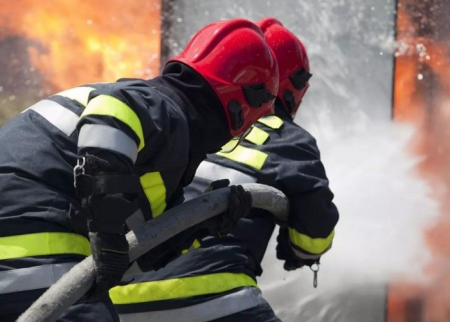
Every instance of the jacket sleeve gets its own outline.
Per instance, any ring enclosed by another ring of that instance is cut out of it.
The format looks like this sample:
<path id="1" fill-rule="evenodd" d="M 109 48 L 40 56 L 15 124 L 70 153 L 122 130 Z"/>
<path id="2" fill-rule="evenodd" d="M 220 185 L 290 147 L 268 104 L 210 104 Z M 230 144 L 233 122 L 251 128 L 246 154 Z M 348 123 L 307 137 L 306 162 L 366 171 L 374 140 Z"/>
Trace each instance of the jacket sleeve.
<path id="1" fill-rule="evenodd" d="M 182 133 L 186 138 L 187 128 L 187 123 L 182 113 L 163 95 L 152 87 L 148 82 L 141 80 L 125 80 L 109 84 L 99 84 L 89 95 L 86 106 L 77 125 L 78 133 L 78 152 L 80 156 L 91 154 L 109 162 L 121 173 L 137 173 L 144 194 L 143 198 L 148 205 L 141 204 L 146 219 L 157 216 L 163 212 L 169 200 L 176 189 L 188 157 L 186 142 L 178 142 Z M 151 211 L 146 210 L 151 207 Z"/>
<path id="2" fill-rule="evenodd" d="M 98 155 L 106 155 L 109 162 L 113 161 L 116 165 L 121 164 L 127 167 L 131 167 L 135 162 L 139 151 L 143 149 L 145 145 L 145 137 L 143 125 L 147 116 L 144 110 L 145 103 L 140 96 L 138 91 L 131 84 L 121 83 L 112 83 L 108 86 L 102 87 L 91 92 L 88 99 L 87 104 L 79 120 L 77 127 L 79 133 L 78 144 L 79 155 L 83 155 L 87 153 Z"/>
<path id="3" fill-rule="evenodd" d="M 288 226 L 290 243 L 297 256 L 303 259 L 317 259 L 331 247 L 334 236 L 334 228 L 337 223 L 339 216 L 337 208 L 333 202 L 334 195 L 330 189 L 324 166 L 320 159 L 320 153 L 317 147 L 315 139 L 305 131 L 303 135 L 295 139 L 294 144 L 284 146 L 283 152 L 279 154 L 277 186 L 286 194 L 290 201 L 290 210 Z"/>

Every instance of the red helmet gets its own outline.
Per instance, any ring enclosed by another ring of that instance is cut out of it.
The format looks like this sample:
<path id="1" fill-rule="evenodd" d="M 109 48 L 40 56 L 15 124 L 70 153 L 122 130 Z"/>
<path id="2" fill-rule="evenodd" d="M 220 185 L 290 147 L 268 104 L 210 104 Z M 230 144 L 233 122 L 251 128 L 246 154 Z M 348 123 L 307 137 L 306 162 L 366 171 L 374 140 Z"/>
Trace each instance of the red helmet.
<path id="1" fill-rule="evenodd" d="M 278 90 L 279 82 L 278 65 L 274 54 L 268 45 L 262 32 L 253 22 L 243 19 L 233 19 L 209 24 L 196 33 L 181 53 L 167 62 L 177 61 L 185 64 L 197 71 L 209 84 L 215 91 L 221 102 L 227 116 L 230 132 L 234 136 L 238 136 L 244 133 L 247 128 L 263 116 L 273 112 L 273 106 Z"/>
<path id="2" fill-rule="evenodd" d="M 268 43 L 276 55 L 279 67 L 279 76 L 280 82 L 278 96 L 284 107 L 292 117 L 294 117 L 309 86 L 308 82 L 311 76 L 308 57 L 305 48 L 300 39 L 287 29 L 277 20 L 273 18 L 265 18 L 256 23 L 264 33 Z"/>

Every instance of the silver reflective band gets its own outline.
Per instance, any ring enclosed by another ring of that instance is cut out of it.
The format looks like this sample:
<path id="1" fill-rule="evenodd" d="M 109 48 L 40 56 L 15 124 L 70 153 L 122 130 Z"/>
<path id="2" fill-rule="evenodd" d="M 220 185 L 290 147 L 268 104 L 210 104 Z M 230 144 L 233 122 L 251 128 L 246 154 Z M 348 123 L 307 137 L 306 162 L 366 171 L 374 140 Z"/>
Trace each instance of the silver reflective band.
<path id="1" fill-rule="evenodd" d="M 202 303 L 186 307 L 175 309 L 159 311 L 152 311 L 140 313 L 122 314 L 120 316 L 121 322 L 171 322 L 202 322 L 209 321 L 221 318 L 267 303 L 263 298 L 259 289 L 252 287 L 248 287 L 236 292 Z"/>
<path id="2" fill-rule="evenodd" d="M 9 293 L 34 290 L 39 289 L 48 288 L 58 280 L 73 267 L 79 263 L 66 263 L 62 264 L 52 264 L 33 267 L 9 270 L 0 272 L 0 294 L 5 294 Z"/>
<path id="3" fill-rule="evenodd" d="M 136 161 L 138 153 L 136 142 L 126 134 L 119 130 L 106 125 L 86 124 L 81 127 L 78 140 L 78 148 L 92 147 L 110 150 L 120 153 L 130 158 L 134 162 Z"/>
<path id="4" fill-rule="evenodd" d="M 332 244 L 330 244 L 329 247 L 320 254 L 307 254 L 302 252 L 295 247 L 291 245 L 291 247 L 295 254 L 300 258 L 305 259 L 309 259 L 313 260 L 318 259 L 332 247 Z"/>
<path id="5" fill-rule="evenodd" d="M 57 128 L 68 136 L 70 136 L 75 130 L 77 124 L 79 120 L 79 116 L 73 112 L 59 104 L 53 101 L 47 100 L 42 100 L 22 112 L 23 113 L 29 110 L 32 110 L 39 114 Z"/>
<path id="6" fill-rule="evenodd" d="M 293 247 L 291 247 L 293 250 L 296 256 L 297 256 L 302 259 L 309 260 L 315 260 L 321 257 L 322 254 L 318 255 L 312 254 L 306 254 L 300 251 Z"/>
<path id="7" fill-rule="evenodd" d="M 196 172 L 196 176 L 213 181 L 224 178 L 229 179 L 231 185 L 241 184 L 248 183 L 256 183 L 257 179 L 253 177 L 242 172 L 206 161 L 203 161 L 199 166 Z"/>

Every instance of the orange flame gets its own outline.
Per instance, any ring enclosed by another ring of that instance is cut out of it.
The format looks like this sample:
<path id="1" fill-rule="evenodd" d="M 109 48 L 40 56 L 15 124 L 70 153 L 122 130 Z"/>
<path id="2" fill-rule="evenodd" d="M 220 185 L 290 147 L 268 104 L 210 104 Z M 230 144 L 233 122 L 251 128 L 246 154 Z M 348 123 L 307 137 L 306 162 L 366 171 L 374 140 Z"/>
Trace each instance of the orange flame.
<path id="1" fill-rule="evenodd" d="M 433 190 L 433 197 L 440 202 L 440 214 L 438 222 L 424 234 L 433 256 L 427 272 L 431 277 L 431 283 L 425 286 L 400 284 L 391 286 L 388 303 L 388 321 L 393 322 L 420 321 L 445 322 L 449 320 L 450 314 L 450 238 L 450 129 L 450 114 L 446 108 L 450 101 L 450 43 L 446 42 L 444 37 L 437 36 L 444 28 L 433 17 L 436 13 L 446 9 L 445 0 L 422 1 L 406 0 L 400 2 L 398 13 L 398 34 L 399 50 L 396 62 L 394 101 L 394 115 L 396 120 L 414 122 L 419 130 L 414 142 L 413 151 L 425 157 L 417 169 L 430 184 Z"/>
<path id="2" fill-rule="evenodd" d="M 36 1 L 32 0 L 18 0 L 14 1 L 4 1 L 0 7 L 0 40 L 14 35 L 27 39 L 27 50 L 32 66 L 37 69 L 47 85 L 46 92 L 64 89 L 81 84 L 90 82 L 113 81 L 122 77 L 150 78 L 159 74 L 160 35 L 160 0 L 142 1 L 100 0 L 93 1 L 59 0 Z"/>

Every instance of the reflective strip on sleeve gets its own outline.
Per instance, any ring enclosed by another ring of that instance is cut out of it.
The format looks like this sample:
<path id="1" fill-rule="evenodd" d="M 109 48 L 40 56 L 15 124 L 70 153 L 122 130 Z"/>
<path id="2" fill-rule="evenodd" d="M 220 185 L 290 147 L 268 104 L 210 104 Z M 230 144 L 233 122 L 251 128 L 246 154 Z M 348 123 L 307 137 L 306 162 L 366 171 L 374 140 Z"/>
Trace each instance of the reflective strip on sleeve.
<path id="1" fill-rule="evenodd" d="M 257 179 L 256 178 L 231 168 L 226 167 L 207 161 L 203 161 L 199 166 L 196 172 L 195 176 L 202 178 L 212 181 L 223 178 L 229 179 L 231 185 L 234 185 L 248 183 L 256 183 Z"/>
<path id="2" fill-rule="evenodd" d="M 258 288 L 252 287 L 246 287 L 246 288 L 218 297 L 209 301 L 203 302 L 185 307 L 175 308 L 169 310 L 149 311 L 136 313 L 120 314 L 120 322 L 169 322 L 204 321 L 210 321 L 217 320 L 223 317 L 227 317 L 233 314 L 247 310 L 263 304 L 267 305 L 267 301 L 262 298 L 261 292 Z"/>
<path id="3" fill-rule="evenodd" d="M 304 259 L 318 259 L 327 251 L 331 248 L 331 246 L 329 247 L 321 254 L 313 255 L 315 254 L 306 254 L 306 253 L 301 251 L 294 246 L 291 247 L 295 254 L 296 255 L 301 258 Z"/>
<path id="4" fill-rule="evenodd" d="M 89 95 L 94 89 L 95 88 L 89 87 L 78 87 L 70 89 L 58 93 L 54 95 L 65 97 L 77 101 L 84 106 L 86 106 L 88 101 Z"/>
<path id="5" fill-rule="evenodd" d="M 197 239 L 196 238 L 193 242 L 191 247 L 193 248 L 191 249 L 196 249 L 202 246 L 201 245 L 201 244 L 199 240 Z"/>
<path id="6" fill-rule="evenodd" d="M 174 299 L 211 294 L 215 294 L 229 291 L 238 288 L 249 286 L 257 287 L 256 282 L 250 277 L 241 273 L 217 273 L 198 276 L 169 279 L 157 281 L 139 283 L 116 287 L 110 290 L 109 294 L 114 304 L 126 304 L 141 303 Z"/>
<path id="7" fill-rule="evenodd" d="M 183 255 L 191 251 L 201 247 L 201 244 L 199 240 L 198 239 L 194 239 L 194 240 L 190 247 L 181 251 L 181 252 Z"/>
<path id="8" fill-rule="evenodd" d="M 256 127 L 253 127 L 251 131 L 245 138 L 245 140 L 250 142 L 256 145 L 263 145 L 269 136 L 269 133 L 268 133 L 261 129 L 255 126 Z"/>
<path id="9" fill-rule="evenodd" d="M 0 294 L 28 291 L 48 288 L 61 278 L 67 272 L 78 263 L 64 263 L 60 264 L 53 264 L 9 270 L 0 272 Z"/>
<path id="10" fill-rule="evenodd" d="M 300 258 L 307 260 L 316 260 L 320 258 L 323 253 L 321 254 L 308 254 L 304 252 L 301 251 L 294 246 L 291 246 L 292 249 L 296 256 L 297 256 Z M 326 249 L 326 250 L 327 251 L 329 248 Z M 324 252 L 325 254 L 325 251 Z"/>
<path id="11" fill-rule="evenodd" d="M 248 148 L 241 146 L 237 146 L 232 152 L 228 153 L 219 152 L 216 154 L 234 161 L 245 164 L 259 170 L 263 167 L 264 163 L 268 156 L 266 153 L 256 150 Z"/>
<path id="12" fill-rule="evenodd" d="M 39 114 L 54 126 L 68 136 L 69 136 L 75 131 L 79 118 L 76 114 L 68 109 L 57 103 L 53 101 L 47 100 L 42 100 L 22 112 L 23 113 L 29 110 L 32 110 Z"/>
<path id="13" fill-rule="evenodd" d="M 120 153 L 128 157 L 134 162 L 136 161 L 138 153 L 135 141 L 122 131 L 105 125 L 93 124 L 86 124 L 81 127 L 78 140 L 78 147 L 81 148 L 92 147 L 110 150 Z"/>
<path id="14" fill-rule="evenodd" d="M 312 238 L 304 234 L 298 233 L 294 228 L 289 228 L 289 232 L 290 240 L 293 245 L 298 247 L 304 250 L 313 255 L 320 255 L 324 253 L 329 248 L 331 244 L 335 234 L 334 229 L 328 237 L 324 238 Z"/>
<path id="15" fill-rule="evenodd" d="M 166 188 L 160 172 L 150 172 L 140 177 L 141 184 L 146 196 L 149 201 L 151 208 L 153 217 L 157 217 L 158 215 L 162 214 L 166 207 Z"/>
<path id="16" fill-rule="evenodd" d="M 277 116 L 273 115 L 269 115 L 261 118 L 256 122 L 258 122 L 265 125 L 270 128 L 273 129 L 279 129 L 283 124 L 283 120 L 281 119 Z"/>
<path id="17" fill-rule="evenodd" d="M 37 256 L 64 254 L 74 254 L 87 256 L 91 255 L 90 244 L 87 238 L 81 235 L 70 233 L 62 233 L 47 232 L 43 233 L 38 233 L 21 235 L 4 237 L 0 237 L 0 260 Z"/>
<path id="18" fill-rule="evenodd" d="M 115 118 L 121 121 L 127 125 L 132 129 L 139 139 L 138 151 L 142 150 L 145 144 L 144 139 L 142 126 L 139 118 L 135 112 L 127 105 L 118 99 L 111 96 L 105 95 L 100 95 L 90 100 L 81 117 L 92 115 L 101 115 L 110 116 Z"/>

